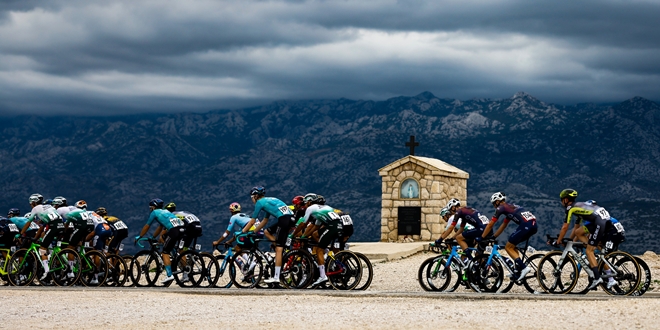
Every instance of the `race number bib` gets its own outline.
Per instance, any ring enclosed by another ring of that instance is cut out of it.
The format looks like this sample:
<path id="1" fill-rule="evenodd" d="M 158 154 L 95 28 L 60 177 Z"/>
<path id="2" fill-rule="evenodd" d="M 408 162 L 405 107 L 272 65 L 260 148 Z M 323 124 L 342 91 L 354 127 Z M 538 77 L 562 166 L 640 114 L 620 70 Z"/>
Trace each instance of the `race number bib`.
<path id="1" fill-rule="evenodd" d="M 56 213 L 49 212 L 47 215 L 47 216 L 49 220 L 50 221 L 51 221 L 55 220 L 59 218 L 59 215 Z"/>
<path id="2" fill-rule="evenodd" d="M 487 225 L 488 224 L 490 220 L 485 216 L 480 214 L 479 217 L 479 218 L 484 225 Z"/>
<path id="3" fill-rule="evenodd" d="M 526 222 L 536 220 L 535 216 L 530 212 L 529 211 L 525 211 L 521 213 L 521 215 Z"/>
<path id="4" fill-rule="evenodd" d="M 351 217 L 348 215 L 344 215 L 340 217 L 344 226 L 351 225 L 353 224 Z"/>
<path id="5" fill-rule="evenodd" d="M 185 218 L 189 223 L 197 222 L 201 222 L 200 221 L 197 216 L 190 214 L 192 215 L 186 215 Z"/>
<path id="6" fill-rule="evenodd" d="M 169 219 L 172 226 L 175 227 L 183 226 L 183 223 L 179 218 L 175 217 L 176 218 L 171 218 Z"/>
<path id="7" fill-rule="evenodd" d="M 19 232 L 19 231 L 16 225 L 12 223 L 8 224 L 8 227 L 11 232 Z"/>
<path id="8" fill-rule="evenodd" d="M 597 214 L 604 220 L 609 220 L 610 218 L 610 216 L 608 212 L 603 208 L 599 208 L 594 212 Z"/>
<path id="9" fill-rule="evenodd" d="M 334 212 L 330 212 L 327 214 L 329 218 L 333 221 L 336 221 L 341 219 L 337 213 Z"/>
<path id="10" fill-rule="evenodd" d="M 282 206 L 277 209 L 284 215 L 292 214 L 290 209 L 289 207 L 285 205 L 286 206 Z"/>
<path id="11" fill-rule="evenodd" d="M 82 220 L 89 221 L 90 219 L 89 215 L 87 213 L 83 212 L 84 213 L 80 213 L 80 216 Z"/>
<path id="12" fill-rule="evenodd" d="M 33 230 L 37 229 L 37 230 L 39 229 L 39 225 L 35 224 L 37 223 L 31 222 L 29 226 L 29 229 L 27 230 Z"/>
<path id="13" fill-rule="evenodd" d="M 624 229 L 620 222 L 619 224 L 618 222 L 616 223 L 614 223 L 614 227 L 615 227 L 618 233 L 623 233 L 624 231 Z"/>
<path id="14" fill-rule="evenodd" d="M 123 221 L 120 220 L 113 223 L 113 224 L 116 230 L 128 229 L 127 228 L 127 227 Z"/>

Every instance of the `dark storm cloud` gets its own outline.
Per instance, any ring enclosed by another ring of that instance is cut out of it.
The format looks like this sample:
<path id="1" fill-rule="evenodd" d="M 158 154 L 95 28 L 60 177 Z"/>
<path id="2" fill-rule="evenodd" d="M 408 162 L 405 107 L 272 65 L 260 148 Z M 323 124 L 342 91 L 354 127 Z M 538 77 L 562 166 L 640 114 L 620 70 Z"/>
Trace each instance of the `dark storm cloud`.
<path id="1" fill-rule="evenodd" d="M 618 101 L 637 95 L 660 100 L 658 55 L 660 46 L 660 4 L 648 1 L 367 1 L 81 1 L 10 1 L 0 3 L 0 112 L 92 113 L 97 114 L 144 111 L 191 111 L 252 105 L 283 98 L 348 98 L 379 99 L 429 90 L 442 98 L 507 97 L 522 89 L 548 102 L 569 103 Z"/>

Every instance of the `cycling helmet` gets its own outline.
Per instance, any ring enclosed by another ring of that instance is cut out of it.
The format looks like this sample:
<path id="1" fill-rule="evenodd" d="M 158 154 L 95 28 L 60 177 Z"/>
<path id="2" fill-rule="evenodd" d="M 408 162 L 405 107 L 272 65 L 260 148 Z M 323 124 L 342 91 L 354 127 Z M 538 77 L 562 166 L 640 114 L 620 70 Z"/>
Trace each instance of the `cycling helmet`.
<path id="1" fill-rule="evenodd" d="M 98 215 L 102 216 L 106 216 L 107 215 L 107 211 L 105 207 L 100 207 L 95 211 Z"/>
<path id="2" fill-rule="evenodd" d="M 449 214 L 450 211 L 449 210 L 447 207 L 445 207 L 441 209 L 440 213 L 441 217 L 445 217 L 444 216 Z"/>
<path id="3" fill-rule="evenodd" d="M 47 199 L 42 203 L 45 205 L 53 205 L 53 199 Z"/>
<path id="4" fill-rule="evenodd" d="M 61 203 L 56 205 L 65 206 L 67 206 L 67 202 L 66 198 L 65 198 L 61 196 L 58 196 L 53 199 L 53 203 L 55 206 L 55 201 L 57 200 L 61 201 Z"/>
<path id="5" fill-rule="evenodd" d="M 162 209 L 164 205 L 164 201 L 162 199 L 156 198 L 157 199 L 153 199 L 149 202 L 149 206 L 152 206 L 156 208 L 157 209 Z"/>
<path id="6" fill-rule="evenodd" d="M 29 203 L 42 203 L 43 201 L 43 196 L 39 194 L 35 193 L 36 194 L 32 194 L 29 198 Z"/>
<path id="7" fill-rule="evenodd" d="M 299 195 L 300 196 L 295 196 L 292 201 L 292 204 L 298 206 L 302 206 L 300 205 L 304 204 L 303 201 L 304 197 Z"/>
<path id="8" fill-rule="evenodd" d="M 326 200 L 325 199 L 322 195 L 317 195 L 317 203 L 321 205 L 325 205 Z"/>
<path id="9" fill-rule="evenodd" d="M 265 194 L 265 188 L 261 186 L 256 186 L 251 189 L 250 194 L 252 196 L 264 196 Z"/>
<path id="10" fill-rule="evenodd" d="M 76 207 L 80 209 L 85 209 L 85 211 L 87 207 L 87 203 L 83 200 L 80 200 L 75 203 L 75 207 Z"/>
<path id="11" fill-rule="evenodd" d="M 165 209 L 166 209 L 171 212 L 177 211 L 176 210 L 176 204 L 173 202 L 169 202 L 166 206 L 165 204 Z"/>
<path id="12" fill-rule="evenodd" d="M 449 209 L 450 209 L 455 206 L 460 206 L 460 201 L 457 199 L 453 198 L 451 199 L 450 199 L 446 207 Z"/>
<path id="13" fill-rule="evenodd" d="M 236 213 L 241 211 L 241 205 L 239 203 L 235 202 L 234 202 L 230 204 L 229 209 L 231 213 Z"/>
<path id="14" fill-rule="evenodd" d="M 56 197 L 52 200 L 51 205 L 56 206 L 62 206 L 63 202 L 61 198 L 62 197 Z"/>
<path id="15" fill-rule="evenodd" d="M 491 197 L 491 204 L 493 204 L 497 201 L 502 201 L 502 202 L 506 201 L 506 197 L 504 193 L 500 192 L 495 192 Z"/>
<path id="16" fill-rule="evenodd" d="M 29 212 L 25 214 L 24 217 L 27 218 L 31 217 L 32 213 L 31 215 L 31 212 Z"/>
<path id="17" fill-rule="evenodd" d="M 576 197 L 577 199 L 578 194 L 576 190 L 570 189 L 565 189 L 560 192 L 560 199 L 568 198 L 569 199 L 575 200 Z"/>
<path id="18" fill-rule="evenodd" d="M 7 216 L 20 216 L 20 210 L 17 208 L 11 208 L 8 212 Z"/>
<path id="19" fill-rule="evenodd" d="M 305 195 L 303 199 L 304 203 L 315 202 L 318 200 L 318 196 L 316 194 L 312 193 L 309 193 Z"/>
<path id="20" fill-rule="evenodd" d="M 586 204 L 593 205 L 597 205 L 597 202 L 594 200 L 589 200 L 584 203 Z"/>

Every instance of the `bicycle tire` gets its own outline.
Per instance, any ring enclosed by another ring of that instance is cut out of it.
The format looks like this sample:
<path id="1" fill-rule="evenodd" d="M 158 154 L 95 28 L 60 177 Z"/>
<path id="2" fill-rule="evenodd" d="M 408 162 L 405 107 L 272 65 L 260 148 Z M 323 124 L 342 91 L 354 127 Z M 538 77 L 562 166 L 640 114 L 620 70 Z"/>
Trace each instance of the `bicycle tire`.
<path id="1" fill-rule="evenodd" d="M 644 260 L 640 258 L 635 256 L 635 258 L 641 269 L 644 276 L 643 280 L 639 284 L 637 289 L 630 296 L 642 296 L 649 288 L 652 280 L 651 277 L 651 271 L 648 265 Z"/>
<path id="2" fill-rule="evenodd" d="M 607 281 L 604 281 L 600 286 L 608 295 L 626 296 L 631 294 L 636 291 L 643 275 L 635 257 L 626 252 L 620 251 L 614 251 L 604 256 L 604 260 L 606 260 L 615 267 L 617 275 L 614 277 L 617 282 L 618 283 L 611 288 L 607 288 Z M 602 259 L 597 266 L 602 275 L 604 272 L 605 263 Z"/>
<path id="3" fill-rule="evenodd" d="M 373 266 L 371 262 L 366 255 L 358 252 L 352 252 L 361 260 L 362 272 L 362 276 L 358 286 L 353 289 L 354 290 L 362 291 L 367 290 L 370 286 L 372 282 L 373 278 Z M 366 281 L 365 278 L 365 269 L 366 271 Z"/>
<path id="4" fill-rule="evenodd" d="M 419 265 L 417 276 L 418 282 L 421 288 L 425 291 L 433 291 L 431 287 L 426 282 L 426 278 L 427 269 L 432 262 L 436 257 L 432 257 L 425 259 L 420 266 Z"/>
<path id="5" fill-rule="evenodd" d="M 351 290 L 357 286 L 361 277 L 361 265 L 359 259 L 353 252 L 346 250 L 338 252 L 334 256 L 334 262 L 332 258 L 327 258 L 325 264 L 326 274 L 331 273 L 334 271 L 340 271 L 340 273 L 326 276 L 331 286 L 337 290 Z"/>
<path id="6" fill-rule="evenodd" d="M 206 252 L 199 253 L 204 260 L 205 268 L 202 280 L 198 286 L 204 288 L 209 288 L 216 287 L 217 283 L 220 278 L 220 265 L 217 259 L 213 254 Z M 229 280 L 229 283 L 231 287 L 231 281 Z M 224 258 L 224 254 L 220 256 Z M 229 279 L 229 275 L 225 278 Z"/>
<path id="7" fill-rule="evenodd" d="M 133 269 L 133 255 L 124 255 L 122 256 L 121 256 L 125 263 L 126 263 L 128 272 L 127 273 L 126 282 L 125 280 L 124 286 L 130 287 L 134 287 L 136 286 L 134 278 L 139 278 L 139 273 L 137 267 Z"/>
<path id="8" fill-rule="evenodd" d="M 80 279 L 82 263 L 79 255 L 76 251 L 70 248 L 65 248 L 58 252 L 55 256 L 51 257 L 49 264 L 50 268 L 49 272 L 54 282 L 59 286 L 72 286 Z M 69 277 L 69 274 L 73 274 L 73 277 Z M 71 261 L 73 261 L 73 266 L 71 266 Z"/>
<path id="9" fill-rule="evenodd" d="M 178 285 L 183 288 L 187 288 L 198 287 L 203 279 L 205 271 L 205 267 L 204 262 L 201 256 L 197 251 L 191 250 L 187 250 L 177 256 L 176 261 L 172 265 L 172 271 L 175 280 Z M 185 281 L 186 277 L 188 281 Z"/>
<path id="10" fill-rule="evenodd" d="M 472 288 L 477 289 L 481 292 L 490 293 L 495 293 L 502 287 L 504 276 L 502 267 L 498 259 L 492 257 L 490 265 L 486 264 L 490 255 L 486 254 L 481 254 L 473 259 L 468 268 L 468 279 Z"/>
<path id="11" fill-rule="evenodd" d="M 577 265 L 573 258 L 569 255 L 566 256 L 561 265 L 559 265 L 559 261 L 564 251 L 552 251 L 548 253 L 540 260 L 537 275 L 537 279 L 541 287 L 545 292 L 555 294 L 567 294 L 574 288 L 577 283 Z"/>
<path id="12" fill-rule="evenodd" d="M 246 263 L 248 267 L 252 267 L 252 271 L 243 272 L 235 259 L 229 264 L 230 272 L 230 277 L 234 286 L 238 288 L 253 288 L 261 282 L 263 275 L 263 264 L 261 258 L 257 253 L 251 251 L 247 253 Z"/>
<path id="13" fill-rule="evenodd" d="M 431 261 L 429 262 L 424 275 L 424 281 L 429 287 L 431 291 L 439 292 L 443 291 L 448 287 L 451 282 L 452 274 L 452 270 L 451 266 L 453 262 L 452 259 L 447 267 L 447 259 L 444 255 L 440 257 L 433 257 Z"/>
<path id="14" fill-rule="evenodd" d="M 106 258 L 108 262 L 108 274 L 104 283 L 104 286 L 113 287 L 123 287 L 129 276 L 128 269 L 123 257 L 115 254 L 107 254 Z"/>
<path id="15" fill-rule="evenodd" d="M 158 278 L 163 269 L 163 267 L 158 257 L 155 252 L 145 250 L 139 252 L 133 256 L 132 265 L 132 273 L 136 273 L 136 278 L 132 278 L 136 287 L 150 287 L 155 285 Z"/>
<path id="16" fill-rule="evenodd" d="M 89 287 L 98 287 L 102 285 L 105 281 L 107 277 L 108 273 L 108 263 L 107 259 L 104 254 L 99 251 L 94 250 L 90 251 L 87 251 L 81 261 L 83 265 L 87 264 L 85 267 L 89 266 L 92 269 L 81 269 L 80 274 L 80 280 L 84 286 Z M 97 284 L 91 284 L 91 282 L 96 276 Z M 97 264 L 95 259 L 98 259 L 98 264 Z M 84 262 L 82 260 L 84 259 L 88 259 Z M 89 261 L 92 264 L 88 264 Z"/>
<path id="17" fill-rule="evenodd" d="M 525 263 L 526 267 L 532 268 L 532 272 L 526 275 L 524 279 L 518 279 L 529 293 L 537 294 L 543 292 L 544 292 L 539 283 L 537 277 L 539 262 L 543 258 L 544 254 L 535 254 L 525 259 Z"/>
<path id="18" fill-rule="evenodd" d="M 280 276 L 280 282 L 285 288 L 294 289 L 305 289 L 311 284 L 313 277 L 315 264 L 312 256 L 309 252 L 302 250 L 291 250 L 284 254 L 282 258 L 283 261 Z"/>
<path id="19" fill-rule="evenodd" d="M 9 282 L 14 286 L 28 286 L 34 279 L 37 272 L 37 264 L 40 263 L 40 259 L 32 252 L 27 249 L 20 249 L 13 254 L 9 259 L 9 263 L 7 267 L 8 277 Z"/>

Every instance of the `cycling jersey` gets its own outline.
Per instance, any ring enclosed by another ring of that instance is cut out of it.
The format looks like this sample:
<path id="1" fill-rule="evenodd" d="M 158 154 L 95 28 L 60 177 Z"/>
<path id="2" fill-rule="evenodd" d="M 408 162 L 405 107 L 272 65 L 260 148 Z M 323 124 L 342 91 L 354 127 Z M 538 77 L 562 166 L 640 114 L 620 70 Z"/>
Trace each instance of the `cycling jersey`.
<path id="1" fill-rule="evenodd" d="M 446 226 L 445 231 L 449 229 L 452 225 L 454 217 L 454 215 L 451 215 L 447 222 Z M 471 224 L 467 224 L 464 226 L 464 230 L 469 230 L 474 229 L 474 226 L 470 225 Z M 456 226 L 455 224 L 455 228 L 456 232 L 461 226 L 462 222 L 462 220 L 458 220 Z"/>
<path id="2" fill-rule="evenodd" d="M 454 218 L 451 225 L 456 226 L 462 219 L 464 224 L 469 224 L 476 228 L 484 229 L 487 224 L 488 224 L 489 220 L 486 216 L 482 215 L 479 211 L 473 208 L 465 207 L 461 207 L 463 208 L 458 209 L 454 215 Z"/>
<path id="3" fill-rule="evenodd" d="M 570 223 L 571 218 L 574 214 L 578 219 L 578 224 L 582 225 L 585 233 L 588 234 L 588 245 L 597 246 L 603 239 L 606 233 L 606 227 L 608 223 L 611 223 L 609 214 L 603 207 L 590 203 L 577 202 L 566 207 L 566 214 L 567 216 L 565 222 Z"/>
<path id="4" fill-rule="evenodd" d="M 6 218 L 0 216 L 0 246 L 5 247 L 12 246 L 14 241 L 15 235 L 20 233 L 20 229 L 13 222 Z"/>
<path id="5" fill-rule="evenodd" d="M 184 222 L 175 215 L 169 211 L 164 209 L 154 209 L 150 214 L 147 223 L 148 226 L 151 226 L 154 221 L 158 222 L 161 225 L 168 231 L 176 227 L 184 227 Z"/>
<path id="6" fill-rule="evenodd" d="M 520 226 L 521 225 L 536 225 L 536 218 L 531 212 L 527 211 L 522 207 L 514 204 L 502 203 L 497 208 L 492 220 L 497 220 L 501 215 L 505 215 L 504 224 L 512 221 Z"/>
<path id="7" fill-rule="evenodd" d="M 317 204 L 309 206 L 305 214 L 305 221 L 307 221 L 311 218 L 316 219 L 314 224 L 318 226 L 323 225 L 330 226 L 341 227 L 341 219 L 337 213 L 335 213 L 335 209 L 329 206 L 325 205 L 317 205 Z"/>
<path id="8" fill-rule="evenodd" d="M 247 224 L 251 219 L 249 216 L 244 213 L 238 213 L 233 215 L 230 219 L 226 230 L 230 232 L 231 233 L 236 233 L 242 231 L 242 230 Z"/>
<path id="9" fill-rule="evenodd" d="M 128 228 L 124 222 L 116 217 L 112 216 L 103 216 L 113 228 L 114 234 L 108 244 L 108 251 L 116 252 L 122 240 L 128 236 Z"/>
<path id="10" fill-rule="evenodd" d="M 186 211 L 177 211 L 173 213 L 185 223 L 186 230 L 185 231 L 185 237 L 183 243 L 185 247 L 189 247 L 194 239 L 202 236 L 202 226 L 200 221 L 198 217 L 191 213 Z"/>
<path id="11" fill-rule="evenodd" d="M 31 214 L 28 218 L 29 221 L 33 221 L 36 219 L 40 221 L 44 224 L 49 224 L 53 222 L 62 222 L 62 219 L 58 213 L 55 208 L 50 205 L 37 205 L 32 209 Z"/>
<path id="12" fill-rule="evenodd" d="M 18 227 L 19 231 L 23 228 L 28 221 L 28 218 L 24 217 L 13 217 L 8 219 Z M 40 228 L 39 227 L 36 223 L 32 222 L 31 222 L 26 232 L 29 231 L 33 230 L 37 230 Z"/>
<path id="13" fill-rule="evenodd" d="M 276 198 L 270 197 L 262 197 L 257 201 L 255 205 L 255 209 L 253 213 L 252 218 L 257 219 L 263 210 L 266 214 L 264 218 L 267 218 L 271 215 L 276 218 L 280 218 L 284 215 L 293 215 L 291 210 L 285 203 L 280 200 Z"/>
<path id="14" fill-rule="evenodd" d="M 62 219 L 66 219 L 66 215 L 70 212 L 78 209 L 77 207 L 73 206 L 61 206 L 56 209 L 58 213 L 61 217 Z"/>
<path id="15" fill-rule="evenodd" d="M 128 228 L 126 224 L 121 220 L 118 218 L 114 216 L 104 216 L 104 219 L 112 226 L 114 230 L 118 231 L 119 230 L 127 230 Z"/>

